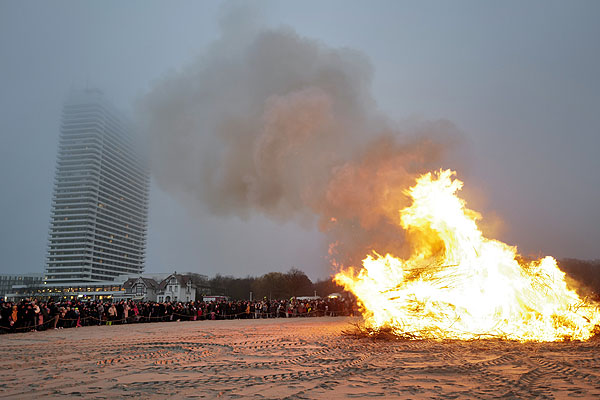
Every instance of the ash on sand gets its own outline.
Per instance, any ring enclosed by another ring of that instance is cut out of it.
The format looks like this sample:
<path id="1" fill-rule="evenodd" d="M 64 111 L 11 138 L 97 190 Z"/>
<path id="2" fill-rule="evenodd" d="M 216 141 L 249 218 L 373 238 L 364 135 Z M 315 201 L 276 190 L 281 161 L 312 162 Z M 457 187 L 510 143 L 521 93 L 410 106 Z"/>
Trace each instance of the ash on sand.
<path id="1" fill-rule="evenodd" d="M 0 397 L 5 398 L 176 398 L 272 398 L 319 399 L 373 397 L 398 398 L 564 398 L 570 397 L 600 398 L 600 341 L 557 343 L 519 343 L 496 340 L 450 341 L 373 340 L 344 334 L 360 321 L 356 318 L 314 318 L 181 322 L 80 328 L 67 330 L 25 333 L 0 336 L 2 364 L 0 371 Z"/>

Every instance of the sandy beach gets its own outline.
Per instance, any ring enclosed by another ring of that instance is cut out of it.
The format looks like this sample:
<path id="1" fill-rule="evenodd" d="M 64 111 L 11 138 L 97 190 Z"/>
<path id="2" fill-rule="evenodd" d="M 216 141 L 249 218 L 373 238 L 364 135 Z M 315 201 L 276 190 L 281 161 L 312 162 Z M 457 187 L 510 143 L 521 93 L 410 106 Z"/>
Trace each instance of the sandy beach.
<path id="1" fill-rule="evenodd" d="M 323 399 L 346 398 L 482 398 L 600 398 L 600 342 L 575 343 L 518 343 L 493 340 L 465 341 L 396 341 L 359 339 L 341 333 L 351 329 L 357 318 L 323 318 L 179 322 L 93 327 L 0 335 L 2 366 L 0 370 L 0 397 L 7 399 L 76 397 L 99 399 L 142 398 L 198 398 Z"/>

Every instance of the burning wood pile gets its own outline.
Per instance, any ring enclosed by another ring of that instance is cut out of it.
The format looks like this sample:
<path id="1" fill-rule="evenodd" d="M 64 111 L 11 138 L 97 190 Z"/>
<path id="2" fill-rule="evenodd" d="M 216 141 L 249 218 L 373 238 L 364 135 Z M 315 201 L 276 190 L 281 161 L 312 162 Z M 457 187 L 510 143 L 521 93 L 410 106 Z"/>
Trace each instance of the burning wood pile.
<path id="1" fill-rule="evenodd" d="M 416 185 L 405 191 L 412 199 L 412 204 L 400 211 L 399 224 L 407 233 L 411 246 L 411 256 L 407 259 L 397 258 L 390 254 L 382 255 L 375 253 L 365 256 L 362 269 L 346 268 L 335 276 L 336 281 L 355 294 L 359 300 L 365 320 L 364 332 L 371 334 L 383 332 L 410 339 L 450 338 L 455 339 L 498 338 L 521 341 L 588 340 L 597 333 L 600 325 L 600 310 L 598 304 L 580 296 L 567 286 L 564 273 L 558 268 L 556 260 L 550 256 L 531 262 L 522 261 L 515 247 L 484 237 L 477 225 L 480 214 L 466 208 L 466 203 L 455 194 L 464 186 L 449 169 L 427 174 L 417 179 Z"/>

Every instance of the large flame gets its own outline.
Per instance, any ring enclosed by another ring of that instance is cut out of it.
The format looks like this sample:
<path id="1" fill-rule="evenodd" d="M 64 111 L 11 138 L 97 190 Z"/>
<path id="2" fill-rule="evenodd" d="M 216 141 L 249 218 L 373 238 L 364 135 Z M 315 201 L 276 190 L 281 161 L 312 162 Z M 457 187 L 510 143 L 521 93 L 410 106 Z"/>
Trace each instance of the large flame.
<path id="1" fill-rule="evenodd" d="M 413 338 L 446 338 L 465 339 L 496 337 L 524 341 L 588 340 L 600 324 L 600 312 L 598 306 L 582 300 L 577 293 L 567 287 L 564 273 L 560 271 L 554 258 L 548 257 L 532 262 L 520 261 L 516 248 L 495 240 L 486 239 L 476 225 L 479 214 L 465 207 L 465 202 L 455 194 L 463 185 L 449 169 L 420 176 L 415 186 L 405 192 L 414 199 L 412 205 L 400 211 L 400 224 L 407 231 L 412 249 L 410 258 L 404 261 L 389 254 L 382 256 L 376 253 L 363 259 L 363 267 L 357 274 L 351 267 L 337 274 L 335 280 L 357 296 L 367 325 L 373 332 L 387 327 L 398 335 Z"/>

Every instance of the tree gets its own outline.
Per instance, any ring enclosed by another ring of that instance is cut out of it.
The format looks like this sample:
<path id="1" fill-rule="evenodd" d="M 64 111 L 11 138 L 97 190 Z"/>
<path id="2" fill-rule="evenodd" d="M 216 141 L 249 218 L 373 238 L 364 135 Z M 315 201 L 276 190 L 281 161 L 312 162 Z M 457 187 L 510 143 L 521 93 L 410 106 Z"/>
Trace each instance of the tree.
<path id="1" fill-rule="evenodd" d="M 325 279 L 316 281 L 314 285 L 314 289 L 319 296 L 323 297 L 328 295 L 332 293 L 342 293 L 345 291 L 343 287 L 339 285 L 334 282 L 332 277 L 330 277 Z"/>
<path id="2" fill-rule="evenodd" d="M 271 299 L 282 299 L 287 297 L 288 292 L 287 281 L 283 273 L 277 272 L 270 272 L 258 278 L 253 282 L 252 287 L 256 299 L 264 298 Z"/>
<path id="3" fill-rule="evenodd" d="M 334 283 L 331 277 L 313 283 L 304 272 L 293 266 L 287 273 L 276 272 L 272 272 L 265 274 L 260 277 L 254 277 L 248 276 L 244 278 L 236 278 L 232 276 L 225 276 L 218 274 L 203 283 L 204 287 L 209 288 L 211 295 L 225 295 L 230 297 L 235 300 L 249 299 L 250 290 L 253 292 L 253 298 L 259 300 L 266 297 L 268 299 L 288 299 L 292 297 L 307 296 L 312 296 L 316 290 L 318 296 L 326 296 L 332 293 L 340 293 L 344 292 L 344 288 Z"/>
<path id="4" fill-rule="evenodd" d="M 311 280 L 309 279 L 305 273 L 294 267 L 293 267 L 285 274 L 285 278 L 287 282 L 288 294 L 289 295 L 285 297 L 302 296 L 310 296 L 314 294 L 313 284 Z"/>
<path id="5" fill-rule="evenodd" d="M 223 295 L 228 296 L 235 300 L 248 299 L 250 291 L 252 290 L 252 286 L 256 278 L 248 276 L 245 278 L 237 278 L 230 276 L 223 276 L 218 274 L 208 282 L 213 295 Z"/>
<path id="6" fill-rule="evenodd" d="M 600 298 L 600 260 L 561 259 L 558 264 L 560 269 L 568 275 L 567 283 L 573 288 L 582 296 L 590 296 L 594 298 Z"/>

